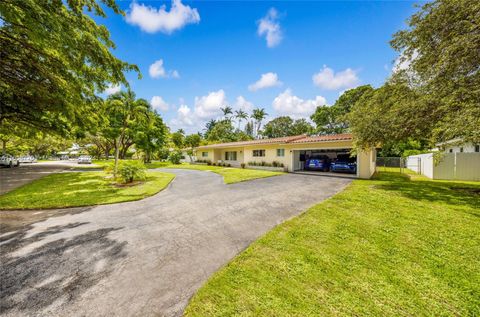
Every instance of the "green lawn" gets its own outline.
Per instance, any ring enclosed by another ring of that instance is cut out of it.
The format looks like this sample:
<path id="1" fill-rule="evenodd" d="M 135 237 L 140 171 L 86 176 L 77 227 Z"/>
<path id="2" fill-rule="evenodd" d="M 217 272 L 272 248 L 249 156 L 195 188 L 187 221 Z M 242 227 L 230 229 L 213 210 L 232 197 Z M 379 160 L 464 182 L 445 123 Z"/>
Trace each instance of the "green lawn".
<path id="1" fill-rule="evenodd" d="M 381 173 L 376 180 L 356 180 L 344 191 L 310 209 L 305 213 L 279 226 L 254 243 L 229 264 L 214 275 L 194 296 L 185 312 L 185 316 L 480 316 L 480 183 L 419 180 L 410 181 L 407 175 L 396 173 Z"/>
<path id="2" fill-rule="evenodd" d="M 169 168 L 193 169 L 197 170 L 210 171 L 218 174 L 223 176 L 225 184 L 230 184 L 245 181 L 261 178 L 276 176 L 284 174 L 283 172 L 277 172 L 261 170 L 247 169 L 236 168 L 228 167 L 212 166 L 204 165 L 180 164 L 181 165 L 170 165 L 166 167 Z"/>
<path id="3" fill-rule="evenodd" d="M 218 166 L 196 165 L 186 163 L 175 165 L 169 162 L 152 161 L 151 163 L 146 163 L 145 165 L 148 169 L 165 168 L 193 169 L 213 172 L 223 176 L 225 184 L 230 184 L 239 182 L 285 174 L 282 172 L 276 172 L 250 169 L 232 168 L 222 167 Z M 96 165 L 86 165 L 86 168 L 103 168 L 109 164 L 113 164 L 113 160 L 95 160 L 92 162 Z M 82 165 L 74 169 L 84 169 L 84 165 Z"/>
<path id="4" fill-rule="evenodd" d="M 119 187 L 113 184 L 111 179 L 107 179 L 105 172 L 75 172 L 52 174 L 34 181 L 17 189 L 0 196 L 0 209 L 22 209 L 55 208 L 115 203 L 129 201 L 138 200 L 155 194 L 166 187 L 174 178 L 174 174 L 149 171 L 147 174 L 147 179 L 144 183 L 129 187 Z"/>

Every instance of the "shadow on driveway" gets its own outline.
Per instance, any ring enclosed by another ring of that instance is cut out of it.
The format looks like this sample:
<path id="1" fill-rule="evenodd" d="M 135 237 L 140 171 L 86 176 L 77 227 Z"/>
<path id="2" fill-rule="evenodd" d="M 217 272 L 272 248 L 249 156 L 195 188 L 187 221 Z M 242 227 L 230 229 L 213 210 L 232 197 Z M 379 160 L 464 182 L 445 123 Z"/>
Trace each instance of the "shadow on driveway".
<path id="1" fill-rule="evenodd" d="M 14 307 L 16 313 L 20 312 L 25 315 L 33 315 L 41 309 L 51 305 L 57 306 L 75 299 L 91 287 L 97 284 L 109 275 L 112 269 L 126 254 L 124 250 L 126 242 L 121 243 L 109 238 L 107 234 L 122 228 L 104 228 L 87 232 L 68 239 L 59 239 L 51 241 L 30 250 L 31 246 L 55 234 L 59 234 L 66 230 L 80 227 L 89 223 L 76 222 L 61 226 L 50 227 L 46 230 L 28 237 L 27 232 L 31 227 L 2 236 L 0 240 L 1 249 L 0 258 L 1 265 L 0 270 L 1 291 L 0 298 L 0 312 L 7 315 Z"/>

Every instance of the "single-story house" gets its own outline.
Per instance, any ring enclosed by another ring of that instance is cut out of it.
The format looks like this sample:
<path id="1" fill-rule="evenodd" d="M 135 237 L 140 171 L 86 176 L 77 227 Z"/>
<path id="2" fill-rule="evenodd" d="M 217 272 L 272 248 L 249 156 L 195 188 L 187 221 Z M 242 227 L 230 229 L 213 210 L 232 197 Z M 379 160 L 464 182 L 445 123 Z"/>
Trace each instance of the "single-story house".
<path id="1" fill-rule="evenodd" d="M 459 139 L 454 139 L 444 142 L 438 143 L 435 145 L 439 148 L 443 149 L 445 153 L 480 153 L 480 144 L 475 144 L 470 142 L 465 142 L 461 139 L 457 138 Z"/>
<path id="2" fill-rule="evenodd" d="M 275 162 L 284 166 L 286 171 L 290 172 L 303 171 L 305 158 L 314 155 L 325 155 L 333 160 L 340 154 L 350 154 L 353 147 L 353 139 L 351 134 L 337 134 L 333 135 L 310 136 L 302 135 L 274 138 L 252 140 L 199 146 L 195 152 L 195 159 L 217 163 L 227 163 L 233 166 L 239 166 L 243 163 L 247 165 L 253 162 L 258 163 L 265 162 L 269 164 Z M 360 150 L 357 151 L 356 159 L 357 169 L 356 175 L 360 178 L 370 178 L 375 171 L 376 152 L 374 148 L 366 151 Z"/>

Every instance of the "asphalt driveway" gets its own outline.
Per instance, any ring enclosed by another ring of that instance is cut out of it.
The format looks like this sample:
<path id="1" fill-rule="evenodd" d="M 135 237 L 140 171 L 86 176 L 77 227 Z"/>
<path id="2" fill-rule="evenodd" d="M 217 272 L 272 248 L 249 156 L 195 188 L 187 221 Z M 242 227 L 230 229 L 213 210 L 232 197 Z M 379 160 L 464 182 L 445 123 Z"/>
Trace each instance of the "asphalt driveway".
<path id="1" fill-rule="evenodd" d="M 209 172 L 169 169 L 165 172 L 174 172 L 177 176 L 167 189 L 156 195 L 141 201 L 76 209 L 72 213 L 47 219 L 16 231 L 0 235 L 0 278 L 1 284 L 0 311 L 3 316 L 179 316 L 196 290 L 216 271 L 260 236 L 278 224 L 298 214 L 314 204 L 338 192 L 349 183 L 350 179 L 289 174 L 224 186 L 222 176 Z"/>
<path id="2" fill-rule="evenodd" d="M 74 161 L 48 161 L 50 162 L 28 163 L 21 163 L 19 167 L 10 168 L 0 167 L 0 195 L 5 193 L 39 178 L 52 173 L 56 173 L 76 167 L 78 164 Z"/>

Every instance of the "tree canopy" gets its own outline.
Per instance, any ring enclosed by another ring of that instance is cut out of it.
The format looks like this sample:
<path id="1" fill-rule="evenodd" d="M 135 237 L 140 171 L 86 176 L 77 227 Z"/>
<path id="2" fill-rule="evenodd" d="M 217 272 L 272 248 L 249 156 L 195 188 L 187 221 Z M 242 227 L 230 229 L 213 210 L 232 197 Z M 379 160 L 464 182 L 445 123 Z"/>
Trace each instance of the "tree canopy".
<path id="1" fill-rule="evenodd" d="M 430 145 L 455 138 L 459 138 L 466 142 L 480 143 L 480 2 L 465 0 L 437 0 L 423 5 L 409 20 L 407 29 L 398 32 L 394 35 L 391 46 L 400 53 L 393 75 L 384 86 L 369 94 L 367 98 L 362 98 L 354 108 L 349 120 L 359 146 L 371 146 L 375 144 L 386 144 L 393 141 L 404 142 L 411 138 L 429 140 Z"/>
<path id="2" fill-rule="evenodd" d="M 113 0 L 74 0 L 58 1 L 36 0 L 24 0 L 20 1 L 0 1 L 0 8 L 0 94 L 0 123 L 7 119 L 13 122 L 33 126 L 37 128 L 62 132 L 70 132 L 73 126 L 94 124 L 96 118 L 97 94 L 105 90 L 109 83 L 128 85 L 123 72 L 133 70 L 138 71 L 137 67 L 117 59 L 111 52 L 115 47 L 105 26 L 97 25 L 89 14 L 106 17 L 102 5 L 111 8 L 116 14 L 123 14 Z"/>

